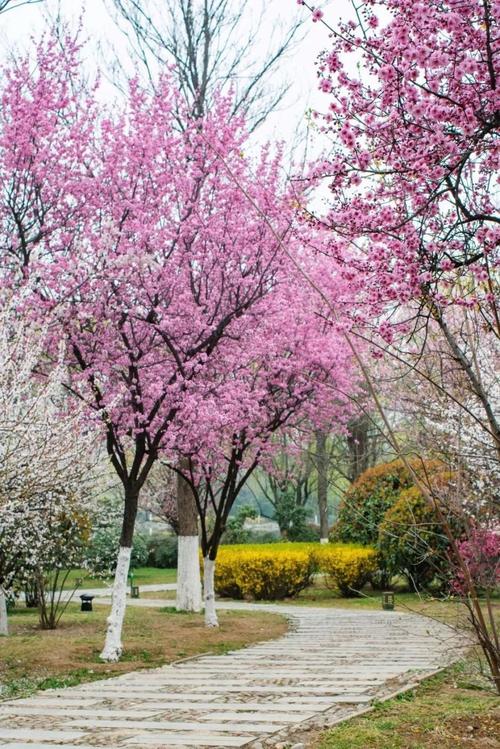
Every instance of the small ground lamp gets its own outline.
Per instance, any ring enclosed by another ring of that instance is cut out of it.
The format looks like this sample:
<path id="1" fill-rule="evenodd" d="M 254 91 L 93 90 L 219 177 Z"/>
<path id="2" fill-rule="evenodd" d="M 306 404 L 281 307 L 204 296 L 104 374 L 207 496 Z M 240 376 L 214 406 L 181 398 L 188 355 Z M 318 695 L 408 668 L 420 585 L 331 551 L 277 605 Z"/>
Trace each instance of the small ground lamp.
<path id="1" fill-rule="evenodd" d="M 80 595 L 81 603 L 81 611 L 91 611 L 93 610 L 92 603 L 94 596 L 86 594 L 82 594 L 84 595 Z"/>
<path id="2" fill-rule="evenodd" d="M 395 604 L 395 599 L 394 592 L 390 591 L 384 591 L 382 594 L 382 608 L 385 610 L 390 611 L 394 610 Z"/>
<path id="3" fill-rule="evenodd" d="M 135 585 L 134 584 L 134 575 L 131 571 L 129 575 L 130 579 L 130 592 L 131 598 L 138 598 L 140 597 L 139 586 Z"/>

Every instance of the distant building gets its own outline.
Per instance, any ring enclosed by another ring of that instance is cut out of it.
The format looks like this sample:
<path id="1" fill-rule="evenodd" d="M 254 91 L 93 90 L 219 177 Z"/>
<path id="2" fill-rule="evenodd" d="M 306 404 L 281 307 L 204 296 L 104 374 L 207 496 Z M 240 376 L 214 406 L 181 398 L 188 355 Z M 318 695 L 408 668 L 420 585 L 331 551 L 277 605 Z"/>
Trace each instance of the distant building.
<path id="1" fill-rule="evenodd" d="M 244 525 L 244 530 L 250 531 L 256 534 L 260 533 L 265 534 L 275 534 L 278 538 L 280 535 L 280 530 L 277 522 L 261 516 L 256 517 L 258 518 L 246 518 Z"/>

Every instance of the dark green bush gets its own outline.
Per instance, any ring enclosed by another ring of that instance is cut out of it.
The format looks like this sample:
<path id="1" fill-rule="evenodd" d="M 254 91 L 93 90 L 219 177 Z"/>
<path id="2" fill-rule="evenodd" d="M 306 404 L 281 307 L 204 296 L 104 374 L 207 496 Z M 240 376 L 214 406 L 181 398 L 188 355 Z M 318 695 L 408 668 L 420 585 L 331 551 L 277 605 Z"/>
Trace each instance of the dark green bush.
<path id="1" fill-rule="evenodd" d="M 363 472 L 346 492 L 340 506 L 337 522 L 333 526 L 330 540 L 354 543 L 371 544 L 376 543 L 378 536 L 378 528 L 386 512 L 398 499 L 401 491 L 412 486 L 413 482 L 401 460 L 378 465 Z"/>
<path id="2" fill-rule="evenodd" d="M 288 540 L 295 542 L 318 542 L 320 539 L 320 532 L 318 527 L 302 523 L 302 524 L 291 527 L 287 535 Z"/>
<path id="3" fill-rule="evenodd" d="M 107 576 L 113 575 L 116 567 L 122 523 L 122 502 L 112 499 L 105 499 L 93 518 L 91 534 L 85 552 L 85 565 L 92 573 Z M 131 568 L 135 568 L 145 566 L 148 556 L 147 541 L 145 537 L 137 533 L 134 536 L 131 559 Z"/>
<path id="4" fill-rule="evenodd" d="M 226 524 L 226 527 L 220 543 L 228 545 L 250 543 L 252 538 L 252 532 L 244 527 L 247 518 L 253 519 L 257 517 L 257 513 L 255 509 L 248 505 L 243 505 L 236 511 L 234 515 L 230 516 Z"/>
<path id="5" fill-rule="evenodd" d="M 164 569 L 173 568 L 177 568 L 178 558 L 178 550 L 177 537 L 173 535 L 162 533 L 164 534 L 156 534 L 148 538 L 147 545 L 148 554 L 147 559 L 148 566 Z"/>
<path id="6" fill-rule="evenodd" d="M 379 528 L 389 510 L 397 504 L 402 493 L 415 487 L 413 477 L 400 459 L 387 463 L 378 465 L 363 472 L 347 491 L 341 504 L 337 521 L 333 527 L 330 538 L 334 542 L 355 543 L 379 546 Z M 396 557 L 391 553 L 391 562 L 386 554 L 380 554 L 380 567 L 371 577 L 372 586 L 377 589 L 384 588 L 389 585 L 392 576 L 403 570 L 393 563 Z M 437 461 L 414 461 L 411 465 L 417 474 L 424 472 L 429 475 L 437 475 L 443 466 Z"/>

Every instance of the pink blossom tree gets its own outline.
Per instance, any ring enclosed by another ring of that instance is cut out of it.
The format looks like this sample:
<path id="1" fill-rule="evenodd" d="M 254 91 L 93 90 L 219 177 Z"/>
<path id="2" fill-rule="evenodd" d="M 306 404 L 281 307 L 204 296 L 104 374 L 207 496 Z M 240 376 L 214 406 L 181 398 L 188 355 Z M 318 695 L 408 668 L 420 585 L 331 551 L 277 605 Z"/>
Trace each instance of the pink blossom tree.
<path id="1" fill-rule="evenodd" d="M 243 123 L 233 117 L 228 125 L 231 102 L 221 97 L 203 122 L 186 119 L 181 131 L 177 126 L 180 101 L 169 80 L 163 78 L 153 94 L 147 94 L 131 81 L 127 106 L 115 116 L 101 109 L 80 77 L 78 42 L 67 37 L 63 52 L 51 38 L 36 47 L 36 67 L 25 58 L 6 71 L 0 127 L 1 234 L 4 283 L 29 286 L 33 301 L 25 313 L 44 316 L 50 311 L 55 321 L 49 353 L 61 336 L 66 341 L 72 393 L 84 403 L 89 416 L 103 425 L 109 458 L 124 489 L 124 514 L 112 607 L 102 659 L 117 660 L 122 650 L 121 632 L 126 600 L 126 581 L 139 494 L 161 450 L 176 450 L 186 419 L 211 424 L 207 403 L 214 403 L 221 379 L 238 370 L 234 343 L 253 329 L 283 262 L 283 244 L 292 224 L 292 204 L 280 186 L 280 155 L 265 148 L 253 163 L 244 154 L 245 133 Z"/>
<path id="2" fill-rule="evenodd" d="M 479 590 L 490 598 L 497 591 L 500 584 L 500 533 L 498 529 L 476 528 L 467 540 L 463 540 L 460 544 L 460 550 L 466 562 L 469 573 L 474 580 Z M 466 593 L 468 588 L 462 570 L 458 569 L 456 578 L 453 582 L 453 588 L 461 594 Z"/>
<path id="3" fill-rule="evenodd" d="M 230 115 L 244 116 L 248 127 L 252 131 L 273 111 L 280 105 L 288 86 L 279 82 L 277 74 L 281 61 L 297 37 L 300 24 L 295 22 L 286 29 L 273 28 L 271 46 L 264 54 L 262 49 L 257 50 L 259 35 L 255 33 L 260 24 L 266 3 L 258 10 L 250 0 L 163 0 L 159 3 L 155 0 L 138 3 L 134 0 L 111 0 L 110 5 L 115 7 L 117 20 L 129 40 L 136 40 L 129 51 L 145 73 L 148 85 L 156 86 L 154 71 L 170 68 L 183 102 L 193 117 L 203 118 L 211 109 L 222 87 L 233 91 Z M 202 606 L 200 572 L 197 560 L 199 543 L 196 505 L 187 485 L 180 480 L 178 487 L 178 563 L 176 609 L 184 611 L 200 611 Z M 116 74 L 123 68 L 116 59 L 113 66 Z M 185 120 L 185 112 L 180 112 L 179 125 Z"/>
<path id="4" fill-rule="evenodd" d="M 450 318 L 455 308 L 480 308 L 486 335 L 500 337 L 500 321 L 494 289 L 500 231 L 500 219 L 494 203 L 493 187 L 498 166 L 498 133 L 499 119 L 496 64 L 493 48 L 498 30 L 498 3 L 477 0 L 458 10 L 453 2 L 402 2 L 386 1 L 362 4 L 358 11 L 358 20 L 345 23 L 333 30 L 332 48 L 323 55 L 319 68 L 320 86 L 329 96 L 329 108 L 323 119 L 323 132 L 334 136 L 334 156 L 324 170 L 331 188 L 331 207 L 324 220 L 336 233 L 338 242 L 358 245 L 357 267 L 365 279 L 365 300 L 390 311 L 379 327 L 379 334 L 387 343 L 434 319 L 451 353 L 465 373 L 487 419 L 487 427 L 500 455 L 500 426 L 472 360 L 473 355 Z M 393 315 L 396 305 L 406 306 L 407 317 Z M 384 9 L 388 17 L 381 23 L 376 8 Z"/>
<path id="5" fill-rule="evenodd" d="M 214 602 L 214 572 L 218 548 L 231 510 L 238 495 L 258 466 L 268 466 L 279 444 L 272 436 L 292 432 L 306 420 L 319 426 L 335 423 L 338 431 L 342 432 L 351 412 L 350 398 L 356 381 L 351 352 L 345 340 L 344 329 L 324 320 L 320 303 L 301 275 L 286 265 L 276 276 L 274 288 L 262 302 L 266 308 L 266 314 L 259 315 L 234 343 L 233 351 L 234 365 L 225 370 L 222 382 L 220 368 L 214 371 L 218 386 L 217 398 L 206 401 L 207 417 L 202 423 L 203 431 L 199 431 L 200 424 L 189 424 L 189 433 L 178 443 L 187 460 L 179 470 L 192 489 L 197 503 L 201 526 L 201 546 L 204 559 L 204 587 L 205 621 L 208 626 L 218 626 Z M 349 293 L 339 278 L 336 298 L 340 312 Z"/>

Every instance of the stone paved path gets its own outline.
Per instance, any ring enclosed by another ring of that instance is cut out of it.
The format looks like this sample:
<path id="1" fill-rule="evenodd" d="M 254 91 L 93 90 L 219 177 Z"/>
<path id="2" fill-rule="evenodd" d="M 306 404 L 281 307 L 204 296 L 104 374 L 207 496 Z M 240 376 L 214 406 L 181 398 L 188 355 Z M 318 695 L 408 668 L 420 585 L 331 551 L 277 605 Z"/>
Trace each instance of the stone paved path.
<path id="1" fill-rule="evenodd" d="M 62 593 L 62 600 L 72 599 L 73 601 L 78 603 L 79 596 L 83 594 L 90 595 L 97 598 L 107 598 L 110 596 L 111 586 L 107 587 L 95 588 L 82 588 L 75 591 L 66 591 Z M 177 587 L 177 583 L 165 583 L 161 584 L 148 584 L 139 586 L 142 593 L 147 592 L 176 591 Z M 21 601 L 25 597 L 21 594 Z"/>
<path id="2" fill-rule="evenodd" d="M 79 603 L 79 596 L 83 595 L 83 594 L 92 596 L 96 598 L 109 598 L 111 591 L 111 586 L 105 586 L 107 587 L 93 588 L 79 588 L 73 591 L 74 590 L 63 591 L 61 595 L 61 601 L 71 600 L 76 603 Z M 161 584 L 148 584 L 139 586 L 142 593 L 147 592 L 153 592 L 174 591 L 178 588 L 176 583 L 165 583 Z M 20 593 L 19 598 L 20 601 L 24 601 L 25 597 L 24 593 Z M 127 596 L 130 596 L 130 592 L 128 589 Z"/>
<path id="3" fill-rule="evenodd" d="M 253 747 L 272 746 L 299 730 L 351 716 L 367 708 L 374 699 L 381 699 L 451 661 L 457 655 L 458 639 L 452 630 L 417 616 L 392 612 L 363 611 L 272 605 L 219 603 L 219 608 L 250 608 L 286 614 L 290 621 L 290 630 L 284 637 L 224 655 L 206 656 L 153 670 L 133 673 L 68 689 L 44 691 L 30 698 L 0 703 L 0 745 L 14 749 L 92 749 L 106 747 L 116 749 L 160 749 L 190 747 Z M 139 600 L 130 604 L 148 607 L 165 605 L 165 601 Z"/>

